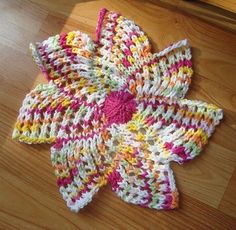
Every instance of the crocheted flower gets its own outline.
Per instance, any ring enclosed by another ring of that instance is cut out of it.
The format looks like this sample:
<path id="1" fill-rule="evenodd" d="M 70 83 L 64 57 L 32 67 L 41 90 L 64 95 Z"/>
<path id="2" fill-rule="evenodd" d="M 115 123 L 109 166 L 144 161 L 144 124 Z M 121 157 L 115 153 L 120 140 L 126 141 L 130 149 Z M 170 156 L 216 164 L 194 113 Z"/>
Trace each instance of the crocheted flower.
<path id="1" fill-rule="evenodd" d="M 198 101 L 183 99 L 187 91 L 193 74 L 190 49 L 187 40 L 183 40 L 171 45 L 158 53 L 151 53 L 151 46 L 147 37 L 141 29 L 131 21 L 116 13 L 101 9 L 96 32 L 97 37 L 95 42 L 87 35 L 79 31 L 75 31 L 51 37 L 41 43 L 30 46 L 35 61 L 48 80 L 48 84 L 39 85 L 27 95 L 20 110 L 13 134 L 13 138 L 28 143 L 52 143 L 51 152 L 51 158 L 60 191 L 69 208 L 77 212 L 91 201 L 94 195 L 100 188 L 109 182 L 114 192 L 122 199 L 127 202 L 156 209 L 172 209 L 178 207 L 178 193 L 169 163 L 175 161 L 181 164 L 192 159 L 199 154 L 219 122 L 223 115 L 222 110 L 213 105 Z"/>

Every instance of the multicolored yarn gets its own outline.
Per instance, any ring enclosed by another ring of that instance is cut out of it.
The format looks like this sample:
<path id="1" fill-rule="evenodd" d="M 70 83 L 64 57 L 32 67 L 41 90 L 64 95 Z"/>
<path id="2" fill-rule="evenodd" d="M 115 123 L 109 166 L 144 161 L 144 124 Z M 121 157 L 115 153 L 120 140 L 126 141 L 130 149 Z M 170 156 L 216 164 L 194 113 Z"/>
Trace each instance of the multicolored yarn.
<path id="1" fill-rule="evenodd" d="M 53 143 L 51 150 L 51 158 L 60 191 L 69 208 L 73 211 L 77 212 L 91 201 L 94 195 L 100 188 L 109 182 L 114 192 L 126 202 L 156 209 L 173 209 L 178 207 L 178 193 L 169 163 L 173 161 L 181 164 L 192 159 L 199 154 L 208 139 L 223 116 L 222 110 L 213 105 L 198 101 L 183 99 L 188 89 L 193 74 L 190 48 L 186 39 L 171 45 L 158 53 L 152 54 L 150 42 L 142 30 L 131 21 L 116 13 L 101 9 L 96 32 L 97 38 L 95 42 L 89 36 L 79 31 L 75 31 L 51 37 L 41 43 L 30 46 L 35 61 L 48 80 L 49 84 L 40 84 L 25 97 L 13 133 L 13 138 L 28 143 Z"/>

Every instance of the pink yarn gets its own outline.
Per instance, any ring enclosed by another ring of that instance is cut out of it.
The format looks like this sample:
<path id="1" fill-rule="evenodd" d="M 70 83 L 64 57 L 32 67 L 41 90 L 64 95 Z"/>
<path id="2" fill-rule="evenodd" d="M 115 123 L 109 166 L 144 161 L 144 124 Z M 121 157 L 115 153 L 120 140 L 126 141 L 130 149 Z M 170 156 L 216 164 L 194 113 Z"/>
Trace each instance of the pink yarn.
<path id="1" fill-rule="evenodd" d="M 130 120 L 131 120 L 133 114 L 136 110 L 137 103 L 136 102 L 133 95 L 128 92 L 122 90 L 120 91 L 114 91 L 109 94 L 105 101 L 104 110 L 105 116 L 107 117 L 109 125 L 110 124 L 114 123 L 118 124 L 121 124 L 126 123 Z"/>
<path id="2" fill-rule="evenodd" d="M 119 172 L 118 172 L 114 170 L 108 177 L 108 179 L 111 185 L 113 191 L 117 191 L 115 190 L 119 189 L 119 184 L 117 183 L 122 182 L 122 178 Z"/>
<path id="3" fill-rule="evenodd" d="M 100 10 L 99 17 L 96 29 L 96 42 L 98 42 L 100 38 L 102 25 L 103 20 L 105 15 L 107 11 L 107 9 L 103 8 Z"/>

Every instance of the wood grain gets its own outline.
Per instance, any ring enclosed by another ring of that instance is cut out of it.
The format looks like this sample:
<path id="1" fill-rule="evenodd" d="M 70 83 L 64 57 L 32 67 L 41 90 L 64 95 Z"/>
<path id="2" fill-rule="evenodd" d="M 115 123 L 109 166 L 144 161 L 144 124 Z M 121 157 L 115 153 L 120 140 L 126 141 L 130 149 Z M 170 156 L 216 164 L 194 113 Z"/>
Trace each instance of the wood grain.
<path id="1" fill-rule="evenodd" d="M 209 4 L 214 5 L 221 8 L 225 9 L 232 12 L 236 13 L 236 2 L 233 0 L 200 0 L 202 1 Z"/>
<path id="2" fill-rule="evenodd" d="M 149 1 L 165 8 L 167 8 L 173 11 L 177 10 L 184 14 L 185 14 L 192 17 L 196 17 L 201 19 L 212 25 L 217 26 L 226 30 L 229 30 L 233 32 L 236 32 L 236 16 L 235 12 L 236 6 L 236 1 L 234 0 L 211 0 L 207 1 L 209 0 L 203 0 L 202 2 L 198 1 L 194 1 L 172 0 L 158 0 L 158 2 L 155 0 L 149 0 Z M 220 3 L 221 5 L 223 7 L 220 7 Z"/>
<path id="3" fill-rule="evenodd" d="M 0 5 L 0 143 L 0 229 L 236 229 L 236 144 L 235 140 L 236 136 L 236 37 L 233 24 L 229 27 L 227 20 L 219 22 L 217 17 L 212 20 L 205 19 L 218 12 L 207 13 L 203 18 L 194 15 L 189 11 L 198 12 L 199 8 L 188 4 L 188 14 L 180 7 L 169 7 L 161 1 L 88 1 L 62 0 L 58 1 L 40 0 L 1 0 Z M 28 50 L 28 43 L 45 39 L 50 35 L 78 29 L 94 38 L 98 10 L 102 7 L 120 12 L 125 16 L 135 21 L 150 36 L 155 52 L 170 44 L 184 38 L 188 38 L 192 47 L 194 68 L 195 74 L 187 98 L 203 100 L 215 104 L 224 109 L 224 119 L 218 128 L 205 149 L 197 159 L 182 166 L 176 164 L 172 164 L 181 197 L 180 209 L 172 211 L 156 211 L 142 208 L 127 204 L 113 194 L 109 186 L 101 190 L 92 202 L 78 214 L 71 213 L 67 208 L 59 193 L 51 165 L 48 145 L 28 145 L 15 142 L 11 140 L 11 132 L 24 96 L 37 84 L 45 81 L 33 62 Z M 231 18 L 228 22 L 233 22 Z"/>

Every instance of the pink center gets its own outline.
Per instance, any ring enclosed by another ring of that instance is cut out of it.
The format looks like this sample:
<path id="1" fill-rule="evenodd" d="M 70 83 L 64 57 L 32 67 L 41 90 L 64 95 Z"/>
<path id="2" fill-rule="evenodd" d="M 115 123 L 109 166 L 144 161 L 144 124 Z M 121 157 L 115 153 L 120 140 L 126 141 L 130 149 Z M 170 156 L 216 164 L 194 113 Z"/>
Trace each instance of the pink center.
<path id="1" fill-rule="evenodd" d="M 104 110 L 105 115 L 108 120 L 109 125 L 110 124 L 114 123 L 119 124 L 127 123 L 131 119 L 133 114 L 136 110 L 136 108 L 137 104 L 133 95 L 128 92 L 122 90 L 120 91 L 114 91 L 110 93 L 107 97 L 105 101 Z"/>

